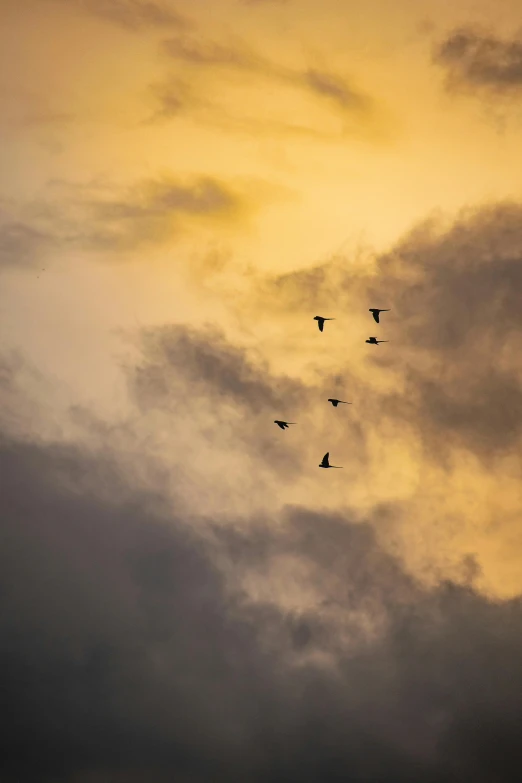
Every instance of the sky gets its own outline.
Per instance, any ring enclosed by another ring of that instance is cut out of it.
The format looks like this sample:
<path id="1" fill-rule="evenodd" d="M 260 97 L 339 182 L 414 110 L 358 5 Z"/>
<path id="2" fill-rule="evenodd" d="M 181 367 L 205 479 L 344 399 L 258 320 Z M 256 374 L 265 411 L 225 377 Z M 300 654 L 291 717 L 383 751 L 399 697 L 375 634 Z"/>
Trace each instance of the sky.
<path id="1" fill-rule="evenodd" d="M 522 708 L 522 308 L 522 30 L 518 0 L 191 0 L 0 0 L 0 593 L 1 779 L 7 783 L 288 783 L 435 783 L 520 781 Z M 317 469 L 325 451 L 342 473 Z M 334 318 L 319 332 L 314 315 Z M 375 324 L 368 308 L 388 309 Z M 334 409 L 329 396 L 352 403 Z M 282 432 L 273 420 L 296 422 Z M 388 342 L 369 346 L 370 335 Z"/>

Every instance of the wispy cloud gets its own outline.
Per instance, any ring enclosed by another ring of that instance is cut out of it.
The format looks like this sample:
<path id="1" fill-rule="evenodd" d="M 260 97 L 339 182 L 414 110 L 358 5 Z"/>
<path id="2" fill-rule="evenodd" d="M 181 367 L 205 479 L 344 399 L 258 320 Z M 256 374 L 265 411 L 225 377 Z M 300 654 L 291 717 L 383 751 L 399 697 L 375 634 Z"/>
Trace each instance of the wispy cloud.
<path id="1" fill-rule="evenodd" d="M 171 3 L 153 0 L 58 0 L 62 2 L 66 2 L 68 6 L 74 6 L 85 12 L 98 17 L 123 28 L 134 31 L 153 28 L 163 29 L 168 28 L 175 28 L 184 29 L 190 26 L 189 20 L 175 9 Z M 44 2 L 57 2 L 57 0 L 44 0 Z"/>
<path id="2" fill-rule="evenodd" d="M 52 233 L 37 228 L 27 223 L 15 221 L 0 221 L 0 268 L 17 268 L 32 267 L 40 262 L 48 249 L 54 245 L 54 237 Z"/>
<path id="3" fill-rule="evenodd" d="M 355 115 L 367 121 L 375 119 L 376 104 L 370 97 L 355 87 L 346 77 L 325 70 L 292 68 L 282 65 L 254 49 L 243 41 L 235 38 L 226 42 L 212 41 L 193 34 L 171 37 L 163 42 L 162 47 L 168 58 L 187 68 L 203 70 L 212 79 L 219 78 L 218 74 L 227 72 L 243 78 L 272 81 L 284 87 L 307 93 L 312 97 L 329 103 L 346 118 Z M 163 95 L 155 88 L 161 103 L 160 116 L 166 116 L 171 103 L 168 80 L 164 83 Z M 208 116 L 219 113 L 219 107 L 210 100 L 209 93 L 202 86 L 204 97 L 200 97 L 199 106 L 204 106 Z M 176 115 L 181 108 L 174 98 L 172 115 Z M 177 75 L 174 92 L 175 97 L 179 92 L 179 84 Z M 198 108 L 187 103 L 186 108 Z"/>
<path id="4" fill-rule="evenodd" d="M 320 96 L 331 99 L 338 107 L 350 111 L 364 111 L 371 109 L 371 103 L 368 97 L 363 95 L 352 88 L 345 79 L 336 75 L 315 70 L 308 70 L 302 76 L 304 84 L 314 93 Z"/>
<path id="5" fill-rule="evenodd" d="M 125 189 L 84 185 L 78 186 L 68 182 L 56 182 L 50 186 L 45 194 L 31 204 L 12 205 L 0 215 L 0 261 L 3 266 L 23 266 L 37 263 L 48 250 L 59 245 L 79 248 L 90 251 L 113 252 L 176 240 L 196 224 L 201 226 L 207 222 L 214 227 L 231 223 L 243 225 L 269 195 L 270 187 L 259 182 L 256 194 L 251 183 L 229 184 L 212 177 L 198 176 L 181 179 L 166 175 L 160 178 L 138 182 Z"/>

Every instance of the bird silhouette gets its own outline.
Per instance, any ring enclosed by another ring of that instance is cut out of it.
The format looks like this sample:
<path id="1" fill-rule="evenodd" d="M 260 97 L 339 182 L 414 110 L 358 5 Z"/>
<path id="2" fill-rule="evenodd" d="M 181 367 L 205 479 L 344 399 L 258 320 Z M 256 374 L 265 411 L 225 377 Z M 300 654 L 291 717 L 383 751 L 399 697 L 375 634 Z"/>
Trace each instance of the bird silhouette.
<path id="1" fill-rule="evenodd" d="M 382 342 L 389 342 L 387 341 L 381 340 L 377 340 L 377 338 L 375 337 L 371 337 L 365 341 L 367 343 L 377 345 L 381 343 Z"/>
<path id="2" fill-rule="evenodd" d="M 275 423 L 283 430 L 289 427 L 290 424 L 296 424 L 293 422 L 289 422 L 278 420 L 274 420 L 274 424 Z"/>
<path id="3" fill-rule="evenodd" d="M 336 320 L 333 318 L 324 318 L 319 316 L 315 316 L 314 318 L 318 323 L 318 327 L 321 332 L 323 332 L 324 326 L 324 322 L 327 320 Z"/>
<path id="4" fill-rule="evenodd" d="M 337 407 L 339 403 L 346 404 L 351 404 L 353 403 L 346 402 L 338 399 L 332 398 L 328 398 L 328 401 L 331 402 L 334 407 Z"/>
<path id="5" fill-rule="evenodd" d="M 329 452 L 327 452 L 324 456 L 320 465 L 318 466 L 321 468 L 333 468 L 342 469 L 342 466 L 334 466 L 329 464 Z"/>
<path id="6" fill-rule="evenodd" d="M 374 319 L 377 323 L 380 323 L 379 318 L 379 314 L 382 312 L 387 312 L 390 310 L 388 309 L 369 308 L 369 311 L 373 313 L 372 314 Z"/>

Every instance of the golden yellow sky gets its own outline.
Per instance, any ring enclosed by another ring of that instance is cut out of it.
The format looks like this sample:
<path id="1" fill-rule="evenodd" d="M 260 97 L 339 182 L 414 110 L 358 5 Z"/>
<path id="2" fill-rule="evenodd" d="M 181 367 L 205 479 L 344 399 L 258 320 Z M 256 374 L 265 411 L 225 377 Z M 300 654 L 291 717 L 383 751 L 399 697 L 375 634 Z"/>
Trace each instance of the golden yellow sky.
<path id="1" fill-rule="evenodd" d="M 192 481 L 206 486 L 193 502 L 205 512 L 280 506 L 288 502 L 367 511 L 383 504 L 404 504 L 400 520 L 381 525 L 379 533 L 419 575 L 435 578 L 471 552 L 482 565 L 484 589 L 508 596 L 522 589 L 518 519 L 520 508 L 519 465 L 509 449 L 486 464 L 471 450 L 455 444 L 449 466 L 425 449 L 420 423 L 376 420 L 367 395 L 406 394 L 406 376 L 416 349 L 397 341 L 406 303 L 382 299 L 376 304 L 393 308 L 380 329 L 392 342 L 376 350 L 387 358 L 376 366 L 363 339 L 377 330 L 369 318 L 367 288 L 380 275 L 378 262 L 420 222 L 433 218 L 451 223 L 461 210 L 521 197 L 520 108 L 515 87 L 448 86 L 449 67 L 434 57 L 438 46 L 460 27 L 492 31 L 499 40 L 515 34 L 519 16 L 518 3 L 413 1 L 203 2 L 157 5 L 152 16 L 135 16 L 137 6 L 118 2 L 33 0 L 29 3 L 3 2 L 1 31 L 2 153 L 1 205 L 5 225 L 29 226 L 39 235 L 5 243 L 0 319 L 6 349 L 16 348 L 56 385 L 45 401 L 62 431 L 69 432 L 69 405 L 87 406 L 107 418 L 124 418 L 130 402 L 121 363 L 129 350 L 128 334 L 140 326 L 211 324 L 269 372 L 282 373 L 310 386 L 298 426 L 283 437 L 309 461 L 275 488 L 273 475 L 244 464 L 237 441 L 216 435 L 204 436 L 208 423 L 182 424 L 179 437 L 193 443 Z M 162 413 L 138 423 L 166 465 L 176 465 Z M 333 261 L 332 284 L 283 283 L 276 278 Z M 347 412 L 325 409 L 322 384 L 338 372 L 335 387 L 355 403 Z M 346 470 L 339 476 L 316 471 L 317 460 L 329 446 Z M 318 312 L 338 319 L 320 336 L 311 318 Z M 277 415 L 295 420 L 292 410 L 267 412 L 267 428 Z M 313 384 L 322 389 L 311 402 Z M 344 273 L 355 283 L 338 282 Z"/>
<path id="2" fill-rule="evenodd" d="M 5 722 L 0 777 L 6 783 L 183 783 L 379 781 L 510 783 L 520 778 L 522 591 L 522 30 L 518 0 L 53 0 L 0 0 L 0 628 Z M 318 470 L 325 451 L 342 470 Z M 368 308 L 388 309 L 376 325 Z M 296 423 L 283 432 L 273 424 L 277 418 Z M 320 333 L 314 315 L 332 318 Z M 365 342 L 370 335 L 388 341 L 376 347 Z M 352 403 L 333 409 L 329 396 Z"/>

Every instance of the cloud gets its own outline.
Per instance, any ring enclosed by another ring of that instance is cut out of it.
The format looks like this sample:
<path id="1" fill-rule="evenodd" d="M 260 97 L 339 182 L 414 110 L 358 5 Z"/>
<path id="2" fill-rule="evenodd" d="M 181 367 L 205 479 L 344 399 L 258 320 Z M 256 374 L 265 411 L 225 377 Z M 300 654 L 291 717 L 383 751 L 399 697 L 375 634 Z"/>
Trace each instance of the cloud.
<path id="1" fill-rule="evenodd" d="M 455 30 L 438 46 L 434 56 L 435 62 L 446 69 L 448 76 L 448 87 L 465 87 L 471 90 L 483 90 L 500 94 L 516 94 L 522 90 L 522 39 L 504 40 L 480 30 L 467 27 Z"/>
<path id="2" fill-rule="evenodd" d="M 2 643 L 0 675 L 4 707 L 2 723 L 2 779 L 9 783 L 111 779 L 126 783 L 144 779 L 156 783 L 173 779 L 202 782 L 235 779 L 314 782 L 339 780 L 432 783 L 468 777 L 478 782 L 516 780 L 521 760 L 519 741 L 522 622 L 522 601 L 493 602 L 479 595 L 470 584 L 442 583 L 431 589 L 422 588 L 378 542 L 369 521 L 347 510 L 332 514 L 302 507 L 282 508 L 275 518 L 229 519 L 226 527 L 199 518 L 186 507 L 180 514 L 161 497 L 159 486 L 140 487 L 106 438 L 94 448 L 78 443 L 19 440 L 13 432 L 0 438 L 3 526 L 0 604 Z M 290 595 L 298 596 L 298 605 L 284 605 Z M 183 493 L 183 477 L 173 474 L 179 490 Z"/>
<path id="3" fill-rule="evenodd" d="M 254 79 L 271 80 L 281 86 L 307 92 L 311 97 L 329 100 L 331 104 L 348 116 L 356 112 L 364 115 L 369 119 L 374 115 L 376 107 L 370 97 L 356 89 L 347 79 L 340 75 L 321 70 L 291 68 L 280 64 L 254 50 L 240 39 L 234 38 L 226 42 L 217 42 L 193 35 L 179 35 L 165 40 L 162 45 L 162 49 L 169 59 L 190 68 L 205 68 L 215 76 L 219 71 Z M 207 101 L 206 110 L 218 109 Z M 168 92 L 168 80 L 164 89 Z M 160 115 L 165 116 L 165 112 L 160 110 Z"/>
<path id="4" fill-rule="evenodd" d="M 162 45 L 163 50 L 170 58 L 194 65 L 207 66 L 222 66 L 241 69 L 252 70 L 269 67 L 267 61 L 255 53 L 241 41 L 235 41 L 230 44 L 221 44 L 217 42 L 196 37 L 180 36 L 165 40 Z"/>
<path id="5" fill-rule="evenodd" d="M 44 253 L 54 245 L 54 239 L 52 235 L 22 222 L 0 222 L 0 269 L 7 268 L 33 267 L 41 261 Z"/>
<path id="6" fill-rule="evenodd" d="M 330 99 L 342 109 L 351 111 L 356 110 L 367 110 L 370 106 L 369 99 L 361 94 L 354 91 L 344 79 L 336 75 L 323 72 L 312 69 L 303 74 L 303 81 L 312 92 L 316 94 Z"/>
<path id="7" fill-rule="evenodd" d="M 273 422 L 278 417 L 293 421 L 305 410 L 310 392 L 301 382 L 284 375 L 275 375 L 257 351 L 233 346 L 220 331 L 212 327 L 197 330 L 189 327 L 172 325 L 145 331 L 142 336 L 143 362 L 130 369 L 129 380 L 132 395 L 143 415 L 153 411 L 166 418 L 168 428 L 180 416 L 191 425 L 183 437 L 187 444 L 185 459 L 200 470 L 202 446 L 198 444 L 200 425 L 205 433 L 205 441 L 213 444 L 209 460 L 218 458 L 220 471 L 229 459 L 238 459 L 250 473 L 252 462 L 256 464 L 257 482 L 261 482 L 261 472 L 279 476 L 296 477 L 303 459 L 291 439 L 283 440 L 274 436 L 276 428 Z"/>
<path id="8" fill-rule="evenodd" d="M 379 262 L 379 276 L 372 287 L 378 300 L 391 302 L 397 321 L 392 333 L 396 350 L 408 352 L 405 370 L 406 387 L 403 399 L 410 411 L 403 410 L 402 415 L 410 417 L 414 408 L 418 417 L 418 426 L 432 434 L 433 438 L 454 440 L 484 457 L 512 449 L 522 434 L 519 418 L 522 408 L 522 364 L 518 361 L 522 324 L 517 303 L 522 293 L 522 206 L 514 203 L 505 203 L 466 212 L 445 232 L 433 227 L 413 234 Z"/>
<path id="9" fill-rule="evenodd" d="M 190 26 L 188 19 L 175 10 L 170 4 L 153 0 L 73 0 L 66 5 L 73 5 L 86 12 L 128 30 L 135 31 L 150 28 L 176 28 L 183 29 Z"/>
<path id="10" fill-rule="evenodd" d="M 230 344 L 222 333 L 210 327 L 204 330 L 197 330 L 182 326 L 171 325 L 144 333 L 146 364 L 141 367 L 136 378 L 141 404 L 146 407 L 159 402 L 163 404 L 170 394 L 175 378 L 169 375 L 179 374 L 182 367 L 183 381 L 189 383 L 193 397 L 204 391 L 213 397 L 228 396 L 251 414 L 262 408 L 276 409 L 284 404 L 289 407 L 296 406 L 304 394 L 302 384 L 289 378 L 274 378 L 265 362 L 258 357 L 256 362 L 247 358 L 244 350 Z"/>
<path id="11" fill-rule="evenodd" d="M 153 111 L 144 124 L 155 124 L 188 115 L 193 120 L 206 125 L 229 132 L 267 137 L 279 136 L 310 139 L 330 142 L 339 136 L 304 124 L 259 118 L 259 117 L 234 114 L 227 109 L 207 98 L 203 89 L 197 89 L 194 84 L 171 75 L 168 80 L 150 84 L 150 93 L 154 106 Z"/>
<path id="12" fill-rule="evenodd" d="M 522 295 L 522 206 L 511 201 L 463 211 L 454 221 L 430 220 L 418 226 L 389 252 L 365 263 L 370 272 L 349 265 L 344 257 L 322 263 L 313 268 L 258 281 L 253 299 L 259 298 L 259 317 L 276 317 L 293 310 L 300 316 L 327 308 L 327 314 L 351 313 L 347 321 L 353 341 L 350 347 L 373 365 L 374 382 L 361 365 L 358 370 L 344 360 L 346 346 L 343 336 L 337 345 L 335 332 L 331 334 L 332 356 L 320 371 L 323 377 L 331 372 L 350 377 L 350 387 L 357 391 L 379 427 L 387 422 L 410 428 L 432 458 L 448 449 L 465 448 L 486 461 L 513 453 L 522 438 L 522 361 L 522 319 L 518 303 Z M 391 342 L 369 354 L 362 346 L 371 333 Z M 391 308 L 377 327 L 366 309 L 375 306 Z"/>
<path id="13" fill-rule="evenodd" d="M 30 204 L 8 204 L 0 218 L 0 268 L 29 266 L 39 263 L 48 251 L 67 246 L 94 252 L 119 252 L 179 239 L 197 225 L 200 231 L 207 222 L 214 228 L 228 224 L 245 225 L 250 216 L 263 201 L 275 197 L 278 188 L 262 182 L 231 185 L 211 176 L 198 176 L 179 178 L 166 175 L 158 178 L 139 181 L 126 188 L 59 182 L 49 183 L 45 192 Z"/>
<path id="14" fill-rule="evenodd" d="M 160 120 L 170 119 L 191 111 L 192 113 L 201 103 L 195 96 L 191 87 L 187 82 L 175 77 L 171 77 L 168 81 L 157 83 L 150 86 L 150 91 L 155 103 L 155 110 L 151 118 L 145 122 L 148 124 L 154 123 Z"/>

